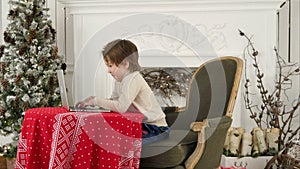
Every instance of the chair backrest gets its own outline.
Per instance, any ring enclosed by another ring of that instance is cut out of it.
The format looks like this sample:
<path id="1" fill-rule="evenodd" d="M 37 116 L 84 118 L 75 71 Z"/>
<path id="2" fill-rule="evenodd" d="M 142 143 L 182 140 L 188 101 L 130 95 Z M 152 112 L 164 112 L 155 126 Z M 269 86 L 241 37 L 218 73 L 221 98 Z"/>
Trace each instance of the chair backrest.
<path id="1" fill-rule="evenodd" d="M 169 121 L 172 123 L 171 128 L 178 129 L 188 129 L 191 122 L 197 121 L 201 121 L 204 119 L 216 118 L 221 117 L 225 115 L 231 117 L 237 95 L 238 90 L 242 73 L 243 61 L 236 57 L 230 56 L 226 56 L 213 59 L 203 64 L 196 70 L 191 79 L 190 84 L 189 90 L 187 94 L 187 98 L 186 107 L 183 112 L 179 112 L 175 121 Z"/>

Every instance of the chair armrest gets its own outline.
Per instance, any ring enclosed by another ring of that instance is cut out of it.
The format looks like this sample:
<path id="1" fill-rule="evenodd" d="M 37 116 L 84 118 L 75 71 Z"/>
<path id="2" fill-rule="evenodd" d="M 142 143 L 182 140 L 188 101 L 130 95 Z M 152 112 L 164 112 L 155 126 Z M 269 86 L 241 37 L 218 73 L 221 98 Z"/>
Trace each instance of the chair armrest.
<path id="1" fill-rule="evenodd" d="M 202 155 L 204 150 L 205 144 L 205 129 L 208 125 L 208 122 L 206 118 L 203 122 L 195 122 L 191 123 L 190 127 L 192 131 L 194 131 L 198 133 L 198 136 L 197 145 L 194 151 L 188 159 L 186 160 L 185 165 L 186 169 L 193 169 L 198 162 Z"/>
<path id="2" fill-rule="evenodd" d="M 200 131 L 208 125 L 208 122 L 206 118 L 205 120 L 202 121 L 204 122 L 193 122 L 190 124 L 190 128 L 192 131 L 199 132 Z"/>

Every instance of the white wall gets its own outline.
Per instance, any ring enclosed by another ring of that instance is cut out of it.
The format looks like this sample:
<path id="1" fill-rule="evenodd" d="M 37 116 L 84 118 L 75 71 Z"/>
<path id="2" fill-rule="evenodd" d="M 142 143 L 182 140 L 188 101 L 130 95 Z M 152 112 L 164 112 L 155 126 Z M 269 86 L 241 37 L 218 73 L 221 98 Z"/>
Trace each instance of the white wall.
<path id="1" fill-rule="evenodd" d="M 291 62 L 293 63 L 297 62 L 299 67 L 300 61 L 300 50 L 299 46 L 300 42 L 300 1 L 298 0 L 291 0 L 291 25 Z M 293 88 L 291 92 L 289 93 L 293 99 L 297 99 L 297 95 L 299 98 L 300 94 L 300 81 L 299 76 L 292 78 L 293 82 Z M 300 109 L 299 107 L 296 114 L 298 114 L 298 118 L 295 118 L 293 128 L 295 128 L 298 126 L 300 126 L 300 116 L 299 118 L 300 113 Z"/>
<path id="2" fill-rule="evenodd" d="M 2 5 L 2 1 L 0 1 L 0 8 L 1 6 L 0 10 L 1 8 L 0 17 L 0 31 L 2 35 L 2 17 L 3 19 L 2 14 L 2 10 L 3 12 Z M 1 34 L 0 39 L 0 43 L 2 43 L 2 39 L 3 39 Z"/>
<path id="3" fill-rule="evenodd" d="M 300 63 L 300 50 L 299 46 L 300 42 L 300 0 L 288 0 L 280 7 L 282 8 L 278 11 L 279 21 L 279 42 L 278 47 L 280 56 L 282 57 L 291 64 L 298 63 L 298 67 Z M 300 81 L 299 76 L 294 76 L 296 77 L 291 77 L 292 85 L 290 89 L 286 91 L 286 96 L 287 94 L 290 103 L 295 100 L 298 100 L 300 93 Z M 296 113 L 297 115 L 293 122 L 293 129 L 300 125 L 300 119 L 299 117 L 300 113 L 300 109 L 298 108 Z M 291 110 L 292 104 L 287 104 L 286 110 Z M 287 69 L 283 71 L 288 71 Z M 283 73 L 287 74 L 286 72 Z"/>
<path id="4" fill-rule="evenodd" d="M 105 69 L 100 68 L 101 64 L 99 53 L 105 42 L 116 37 L 128 37 L 137 43 L 138 47 L 144 52 L 141 57 L 142 66 L 156 66 L 154 61 L 162 61 L 162 57 L 169 61 L 167 67 L 177 63 L 189 66 L 199 65 L 204 61 L 212 57 L 227 55 L 231 55 L 242 57 L 242 52 L 246 44 L 245 39 L 239 36 L 238 29 L 242 30 L 249 35 L 254 35 L 253 40 L 257 48 L 261 53 L 261 58 L 263 70 L 267 72 L 266 81 L 271 83 L 275 73 L 275 62 L 273 58 L 273 48 L 277 43 L 277 20 L 276 11 L 284 0 L 191 0 L 187 1 L 171 0 L 162 1 L 156 0 L 149 1 L 143 0 L 91 0 L 87 1 L 75 0 L 49 0 L 50 13 L 56 29 L 57 29 L 59 52 L 66 55 L 66 61 L 68 65 L 68 80 L 72 82 L 74 67 L 79 65 L 77 61 L 85 61 L 89 60 L 88 64 L 92 64 L 96 63 L 92 69 L 84 67 L 82 71 L 87 79 L 92 79 L 94 86 L 87 88 L 77 89 L 77 99 L 80 99 L 89 94 L 95 94 L 101 96 L 108 96 L 111 90 L 111 80 L 109 76 L 106 76 Z M 197 56 L 194 51 L 179 43 L 178 39 L 173 39 L 169 37 L 151 34 L 138 34 L 136 32 L 155 31 L 151 29 L 156 29 L 156 32 L 171 32 L 172 36 L 176 36 L 181 38 L 183 42 L 188 42 L 187 38 L 191 38 L 191 47 L 195 49 L 201 42 L 197 37 L 193 37 L 193 33 L 200 31 L 212 46 L 215 52 L 206 52 L 203 48 L 201 57 Z M 129 23 L 134 23 L 133 20 L 125 20 L 136 14 L 146 13 L 170 15 L 171 19 L 155 27 L 146 24 L 138 26 L 135 33 L 131 32 L 132 27 Z M 243 88 L 241 88 L 237 101 L 234 114 L 234 126 L 242 126 L 249 130 L 253 126 L 253 122 L 249 118 L 249 114 L 244 108 L 244 104 L 241 96 Z M 6 1 L 1 1 L 1 33 L 4 30 L 7 24 L 6 18 L 7 14 L 7 5 Z M 187 30 L 183 23 L 187 23 L 197 30 Z M 120 23 L 124 22 L 123 26 L 117 29 L 110 27 Z M 106 29 L 116 30 L 105 35 L 101 34 L 106 31 Z M 97 70 L 97 74 L 91 73 L 86 73 L 87 70 Z M 8 139 L 0 138 L 0 145 Z M 148 51 L 152 54 L 157 54 L 157 56 L 150 56 Z M 166 52 L 171 57 L 165 57 Z M 87 48 L 87 44 L 93 48 Z M 95 86 L 101 85 L 101 88 Z M 245 83 L 242 81 L 241 86 Z"/>
<path id="5" fill-rule="evenodd" d="M 1 7 L 0 5 L 1 13 L 0 11 L 1 19 L 0 17 L 1 21 L 0 20 L 1 25 L 0 27 L 1 33 L 0 37 L 1 39 L 0 41 L 2 44 L 3 40 L 3 33 L 8 23 L 7 17 L 8 13 L 9 6 L 8 4 L 8 0 L 4 0 L 0 2 Z"/>
<path id="6" fill-rule="evenodd" d="M 140 51 L 150 51 L 150 53 L 142 53 L 140 60 L 143 66 L 170 66 L 178 64 L 178 60 L 188 66 L 197 66 L 209 58 L 227 55 L 231 55 L 242 57 L 242 52 L 247 43 L 245 39 L 239 36 L 238 29 L 242 30 L 249 35 L 253 35 L 253 41 L 261 55 L 260 59 L 263 71 L 266 72 L 265 81 L 267 87 L 273 87 L 273 80 L 275 76 L 275 70 L 276 66 L 274 56 L 273 48 L 277 43 L 277 19 L 276 12 L 283 0 L 215 0 L 207 1 L 203 0 L 175 1 L 168 0 L 162 2 L 157 0 L 151 1 L 125 0 L 117 1 L 91 0 L 87 2 L 72 0 L 58 0 L 58 4 L 66 7 L 66 52 L 67 62 L 71 69 L 69 71 L 71 75 L 73 70 L 78 71 L 75 76 L 75 83 L 72 84 L 76 92 L 74 93 L 75 100 L 79 100 L 90 95 L 95 95 L 103 97 L 108 97 L 111 90 L 111 79 L 107 74 L 100 57 L 99 52 L 105 43 L 116 38 L 128 38 L 134 41 L 140 49 Z M 242 126 L 249 130 L 255 125 L 249 117 L 249 113 L 244 109 L 244 102 L 241 96 L 243 92 L 243 87 L 241 87 L 234 113 L 234 126 Z M 200 55 L 193 53 L 194 51 L 182 46 L 177 39 L 155 34 L 159 31 L 163 34 L 169 33 L 185 42 L 192 38 L 191 49 L 200 48 Z M 157 23 L 161 18 L 145 18 L 144 20 L 134 16 L 137 14 L 143 14 L 145 13 L 169 15 L 171 19 Z M 214 52 L 201 47 L 201 39 L 206 39 L 214 49 Z M 200 38 L 193 34 L 199 30 L 204 36 Z M 190 24 L 195 29 L 189 29 L 183 22 Z M 145 34 L 145 32 L 156 32 L 151 34 Z M 155 54 L 154 49 L 161 50 Z M 244 80 L 240 85 L 243 86 Z M 248 66 L 252 67 L 250 62 Z"/>

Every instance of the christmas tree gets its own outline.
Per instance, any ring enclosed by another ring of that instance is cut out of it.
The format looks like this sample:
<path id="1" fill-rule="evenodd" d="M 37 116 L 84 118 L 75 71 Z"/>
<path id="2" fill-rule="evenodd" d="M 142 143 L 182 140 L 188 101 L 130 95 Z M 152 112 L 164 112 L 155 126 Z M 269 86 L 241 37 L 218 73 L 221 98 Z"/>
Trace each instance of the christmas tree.
<path id="1" fill-rule="evenodd" d="M 58 84 L 56 76 L 56 70 L 66 66 L 63 63 L 64 58 L 58 54 L 58 49 L 55 44 L 56 38 L 56 30 L 50 25 L 52 24 L 48 13 L 49 9 L 45 7 L 45 0 L 9 0 L 10 10 L 8 16 L 9 23 L 4 33 L 4 45 L 0 45 L 0 134 L 5 135 L 13 133 L 17 136 L 20 132 L 24 113 L 27 109 L 37 107 L 43 107 L 58 106 L 60 103 L 60 98 Z"/>

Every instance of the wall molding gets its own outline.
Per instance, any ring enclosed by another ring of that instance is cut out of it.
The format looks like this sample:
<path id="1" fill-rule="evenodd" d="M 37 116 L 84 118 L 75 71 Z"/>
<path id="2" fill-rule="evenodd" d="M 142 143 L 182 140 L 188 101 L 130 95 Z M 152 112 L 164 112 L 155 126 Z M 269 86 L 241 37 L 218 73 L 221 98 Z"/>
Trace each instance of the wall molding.
<path id="1" fill-rule="evenodd" d="M 106 0 L 89 0 L 85 1 L 81 0 L 59 0 L 57 1 L 63 4 L 70 9 L 70 14 L 77 14 L 84 13 L 89 14 L 98 13 L 119 13 L 148 12 L 181 12 L 220 11 L 233 11 L 256 10 L 271 10 L 278 9 L 283 0 L 199 0 L 190 0 L 186 1 L 176 0 L 168 0 L 164 1 L 154 0 L 150 1 L 140 0 L 114 0 L 110 1 Z"/>

